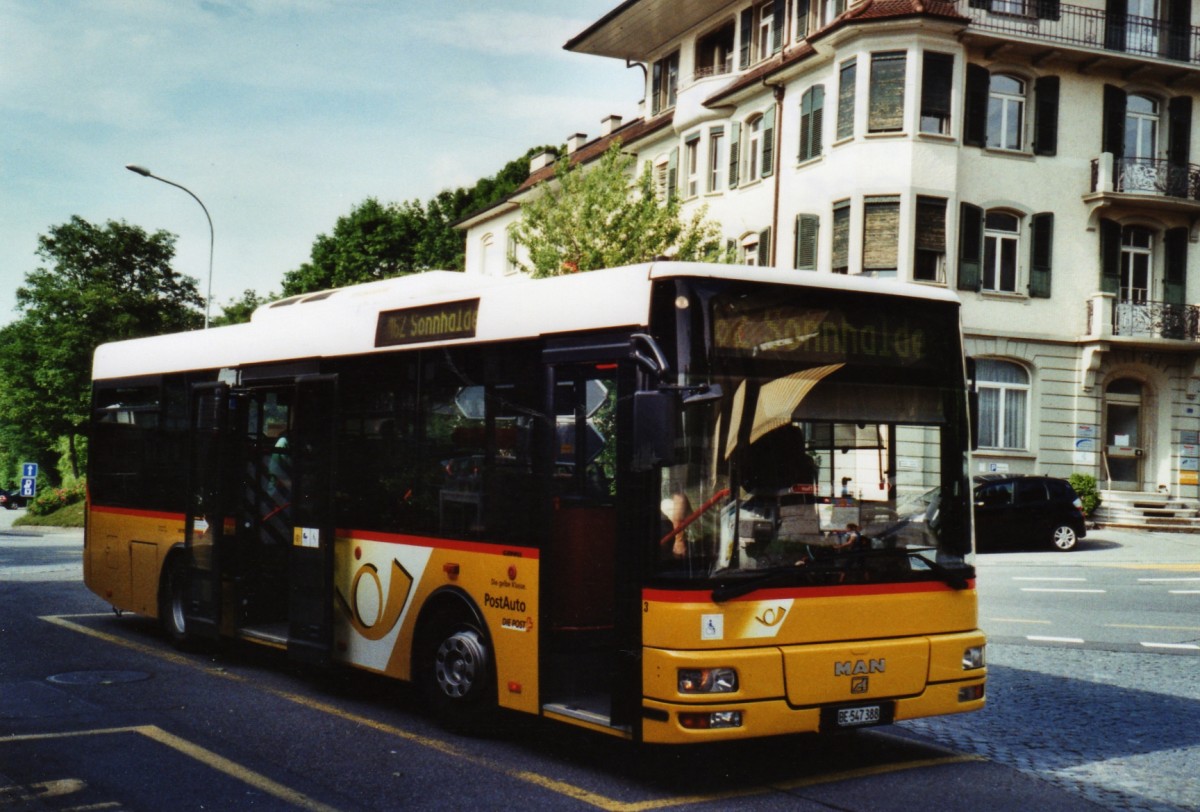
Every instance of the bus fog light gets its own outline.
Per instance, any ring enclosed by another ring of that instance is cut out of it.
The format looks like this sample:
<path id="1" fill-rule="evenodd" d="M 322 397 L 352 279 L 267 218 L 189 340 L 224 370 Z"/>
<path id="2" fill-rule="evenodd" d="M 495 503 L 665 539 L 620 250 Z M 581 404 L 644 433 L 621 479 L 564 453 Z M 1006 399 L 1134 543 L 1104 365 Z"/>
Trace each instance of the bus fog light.
<path id="1" fill-rule="evenodd" d="M 682 727 L 695 730 L 702 729 L 718 729 L 739 728 L 743 725 L 742 711 L 722 711 L 718 712 L 695 713 L 691 712 L 679 713 L 679 720 Z"/>
<path id="2" fill-rule="evenodd" d="M 958 694 L 958 700 L 960 703 L 976 701 L 984 698 L 985 688 L 983 684 L 979 684 L 967 687 L 960 688 Z"/>
<path id="3" fill-rule="evenodd" d="M 732 668 L 721 667 L 709 669 L 679 669 L 677 673 L 678 692 L 686 694 L 726 693 L 736 692 L 738 688 L 738 679 L 736 670 Z"/>
<path id="4" fill-rule="evenodd" d="M 963 670 L 969 670 L 981 668 L 985 666 L 984 646 L 974 646 L 964 650 L 962 662 Z"/>

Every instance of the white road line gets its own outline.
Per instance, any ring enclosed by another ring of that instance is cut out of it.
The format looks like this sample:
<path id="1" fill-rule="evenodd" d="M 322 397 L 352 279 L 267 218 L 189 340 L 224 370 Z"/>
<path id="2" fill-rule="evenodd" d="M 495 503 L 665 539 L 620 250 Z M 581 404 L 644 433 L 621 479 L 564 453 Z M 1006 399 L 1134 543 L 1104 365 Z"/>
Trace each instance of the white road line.
<path id="1" fill-rule="evenodd" d="M 1186 577 L 1168 578 L 1165 577 L 1161 578 L 1139 578 L 1137 582 L 1154 583 L 1173 583 L 1196 582 L 1200 582 L 1200 577 Z"/>
<path id="2" fill-rule="evenodd" d="M 1063 593 L 1105 594 L 1107 590 L 1101 589 L 1082 589 L 1060 588 L 1045 588 L 1023 587 L 1019 591 L 1026 592 Z"/>
<path id="3" fill-rule="evenodd" d="M 1032 581 L 1055 582 L 1084 582 L 1088 579 L 1084 577 L 1045 577 L 1023 576 L 1014 576 L 1011 580 L 1018 581 Z"/>
<path id="4" fill-rule="evenodd" d="M 1196 595 L 1200 594 L 1200 590 L 1168 590 L 1168 594 L 1185 595 Z"/>
<path id="5" fill-rule="evenodd" d="M 1154 642 L 1141 642 L 1141 646 L 1148 648 L 1179 650 L 1196 650 L 1200 651 L 1200 645 L 1192 644 L 1152 643 Z"/>
<path id="6" fill-rule="evenodd" d="M 1027 640 L 1038 642 L 1051 642 L 1062 643 L 1081 644 L 1085 643 L 1085 640 L 1078 638 L 1054 637 L 1046 636 L 1027 636 Z"/>

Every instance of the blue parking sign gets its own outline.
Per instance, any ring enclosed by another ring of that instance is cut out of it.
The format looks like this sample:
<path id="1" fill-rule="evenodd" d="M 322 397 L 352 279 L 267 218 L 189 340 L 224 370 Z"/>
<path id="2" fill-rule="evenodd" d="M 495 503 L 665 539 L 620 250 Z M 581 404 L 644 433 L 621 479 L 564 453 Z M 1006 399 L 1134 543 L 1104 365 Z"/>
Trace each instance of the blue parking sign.
<path id="1" fill-rule="evenodd" d="M 21 496 L 31 498 L 36 496 L 36 477 L 22 477 L 20 488 L 20 492 Z"/>

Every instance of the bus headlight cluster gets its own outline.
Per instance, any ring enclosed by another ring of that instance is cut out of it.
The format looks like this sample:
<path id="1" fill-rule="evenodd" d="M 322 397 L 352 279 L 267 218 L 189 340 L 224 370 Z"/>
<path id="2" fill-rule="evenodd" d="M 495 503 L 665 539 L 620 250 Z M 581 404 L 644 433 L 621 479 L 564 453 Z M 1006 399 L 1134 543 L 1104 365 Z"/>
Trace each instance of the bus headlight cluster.
<path id="1" fill-rule="evenodd" d="M 732 668 L 721 667 L 708 669 L 678 669 L 678 689 L 681 694 L 705 694 L 732 693 L 738 691 L 738 679 L 736 670 Z"/>
<path id="2" fill-rule="evenodd" d="M 679 714 L 680 725 L 687 729 L 724 729 L 741 727 L 743 723 L 742 711 L 720 711 L 699 713 L 688 712 Z"/>
<path id="3" fill-rule="evenodd" d="M 984 646 L 973 646 L 964 650 L 962 662 L 963 670 L 970 670 L 982 668 L 985 664 Z"/>

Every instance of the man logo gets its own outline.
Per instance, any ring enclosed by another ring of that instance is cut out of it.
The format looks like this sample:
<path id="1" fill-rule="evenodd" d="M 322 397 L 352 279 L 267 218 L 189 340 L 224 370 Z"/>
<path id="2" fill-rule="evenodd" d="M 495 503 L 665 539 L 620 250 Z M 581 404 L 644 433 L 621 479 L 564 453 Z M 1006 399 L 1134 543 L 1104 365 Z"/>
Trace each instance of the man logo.
<path id="1" fill-rule="evenodd" d="M 878 659 L 835 662 L 834 667 L 834 677 L 843 676 L 863 675 L 871 673 L 884 673 L 886 669 L 885 658 Z"/>

